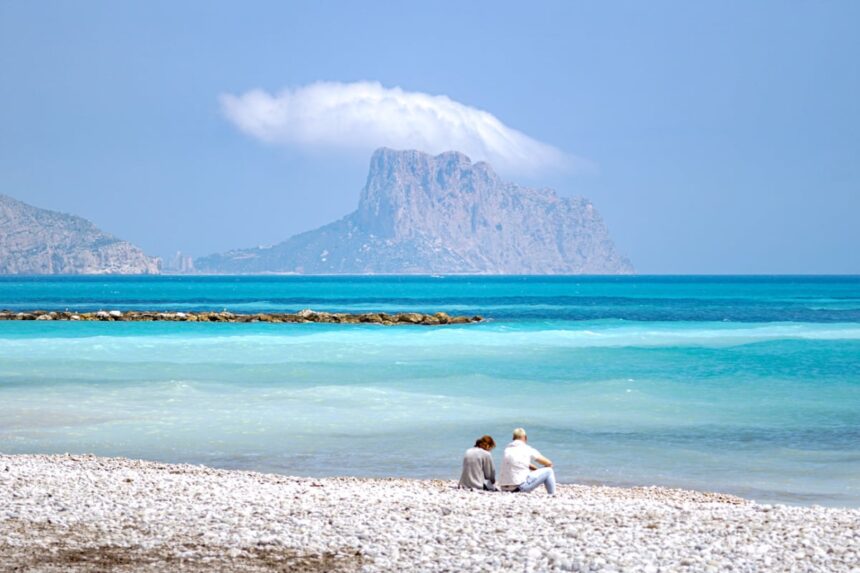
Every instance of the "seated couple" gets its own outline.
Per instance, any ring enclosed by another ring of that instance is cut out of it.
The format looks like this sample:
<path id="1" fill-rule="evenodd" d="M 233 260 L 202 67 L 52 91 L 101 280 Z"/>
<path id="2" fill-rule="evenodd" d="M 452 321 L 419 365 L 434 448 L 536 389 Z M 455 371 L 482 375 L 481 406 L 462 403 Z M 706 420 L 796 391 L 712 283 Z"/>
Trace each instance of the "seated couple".
<path id="1" fill-rule="evenodd" d="M 543 484 L 550 495 L 555 493 L 555 476 L 550 459 L 542 456 L 540 452 L 527 444 L 527 436 L 524 428 L 516 428 L 513 432 L 513 441 L 506 446 L 497 487 L 503 491 L 516 492 L 530 492 Z M 463 466 L 459 487 L 464 488 L 497 491 L 495 471 L 491 450 L 496 446 L 492 436 L 485 435 L 477 440 L 474 447 L 466 451 L 463 462 Z M 536 463 L 544 467 L 537 469 Z"/>

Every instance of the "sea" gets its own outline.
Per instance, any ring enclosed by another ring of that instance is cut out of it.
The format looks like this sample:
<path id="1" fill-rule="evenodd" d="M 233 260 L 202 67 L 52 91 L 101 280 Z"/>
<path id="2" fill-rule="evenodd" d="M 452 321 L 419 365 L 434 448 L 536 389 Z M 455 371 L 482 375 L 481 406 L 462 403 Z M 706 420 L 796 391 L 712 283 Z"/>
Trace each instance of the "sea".
<path id="1" fill-rule="evenodd" d="M 767 503 L 860 507 L 860 276 L 221 276 L 89 277 L 0 277 L 0 308 L 15 310 L 227 310 L 238 313 L 300 311 L 412 311 L 484 316 L 483 323 L 445 326 L 0 321 L 0 453 L 90 453 L 308 476 L 359 476 L 457 479 L 463 452 L 482 434 L 491 434 L 500 446 L 493 452 L 497 466 L 514 427 L 525 427 L 531 444 L 552 460 L 561 483 L 682 487 L 730 493 Z"/>

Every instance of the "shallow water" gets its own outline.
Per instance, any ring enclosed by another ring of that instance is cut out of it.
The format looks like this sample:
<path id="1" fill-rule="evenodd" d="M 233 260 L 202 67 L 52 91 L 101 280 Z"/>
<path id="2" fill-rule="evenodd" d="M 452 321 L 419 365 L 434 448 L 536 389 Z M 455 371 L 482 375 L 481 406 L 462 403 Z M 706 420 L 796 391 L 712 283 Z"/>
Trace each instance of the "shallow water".
<path id="1" fill-rule="evenodd" d="M 502 446 L 513 426 L 527 427 L 531 443 L 554 461 L 561 481 L 669 485 L 730 492 L 765 501 L 860 506 L 860 277 L 227 277 L 71 278 L 0 278 L 0 308 L 58 310 L 145 309 L 260 311 L 293 311 L 308 307 L 327 311 L 406 310 L 482 314 L 492 319 L 483 324 L 439 327 L 348 325 L 0 322 L 0 452 L 90 452 L 308 475 L 457 477 L 461 453 L 480 434 L 491 433 Z"/>

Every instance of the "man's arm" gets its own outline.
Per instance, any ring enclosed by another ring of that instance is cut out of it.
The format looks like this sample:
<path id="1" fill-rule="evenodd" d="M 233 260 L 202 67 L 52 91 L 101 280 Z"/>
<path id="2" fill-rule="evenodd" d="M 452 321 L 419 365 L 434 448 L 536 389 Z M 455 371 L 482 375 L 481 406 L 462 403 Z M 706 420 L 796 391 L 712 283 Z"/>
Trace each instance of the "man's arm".
<path id="1" fill-rule="evenodd" d="M 552 467 L 552 464 L 553 465 L 551 460 L 542 456 L 537 456 L 533 459 L 538 463 L 545 467 Z M 537 469 L 537 468 L 533 466 L 529 466 L 533 469 Z"/>

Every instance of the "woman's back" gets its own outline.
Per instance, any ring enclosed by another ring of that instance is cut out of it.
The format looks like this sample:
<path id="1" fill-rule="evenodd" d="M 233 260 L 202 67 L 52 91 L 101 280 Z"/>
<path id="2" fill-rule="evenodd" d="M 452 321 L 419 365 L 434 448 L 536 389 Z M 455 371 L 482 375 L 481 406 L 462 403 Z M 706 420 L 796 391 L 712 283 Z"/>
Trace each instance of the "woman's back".
<path id="1" fill-rule="evenodd" d="M 459 484 L 460 487 L 474 489 L 494 489 L 493 485 L 495 482 L 495 471 L 492 456 L 488 450 L 476 446 L 466 450 L 463 460 L 463 466 Z"/>

